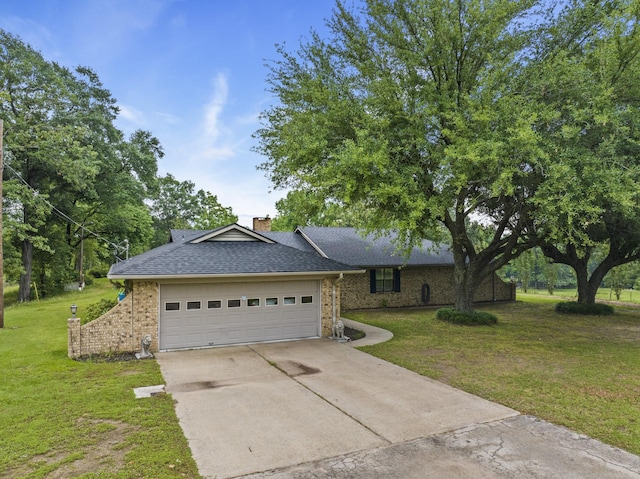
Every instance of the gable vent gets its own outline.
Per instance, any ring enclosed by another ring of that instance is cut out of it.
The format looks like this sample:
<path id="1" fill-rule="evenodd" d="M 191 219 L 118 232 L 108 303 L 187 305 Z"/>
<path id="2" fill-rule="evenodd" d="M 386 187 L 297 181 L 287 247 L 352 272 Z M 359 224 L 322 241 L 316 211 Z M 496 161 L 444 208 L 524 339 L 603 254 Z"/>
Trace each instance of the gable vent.
<path id="1" fill-rule="evenodd" d="M 205 240 L 210 242 L 227 241 L 231 241 L 254 242 L 259 241 L 259 239 L 250 236 L 241 231 L 235 230 L 230 230 L 221 234 Z"/>

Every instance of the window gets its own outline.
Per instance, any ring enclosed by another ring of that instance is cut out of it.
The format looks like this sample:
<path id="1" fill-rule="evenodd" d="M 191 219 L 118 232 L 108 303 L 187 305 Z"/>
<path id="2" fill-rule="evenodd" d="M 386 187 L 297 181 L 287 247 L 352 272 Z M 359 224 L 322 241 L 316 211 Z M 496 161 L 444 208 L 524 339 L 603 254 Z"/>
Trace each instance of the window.
<path id="1" fill-rule="evenodd" d="M 260 299 L 258 298 L 247 299 L 247 306 L 250 307 L 256 307 L 260 305 Z"/>
<path id="2" fill-rule="evenodd" d="M 201 301 L 187 301 L 186 305 L 186 309 L 189 310 L 200 310 L 201 308 Z"/>
<path id="3" fill-rule="evenodd" d="M 309 304 L 313 303 L 313 296 L 302 296 L 301 299 L 301 303 L 304 304 Z"/>
<path id="4" fill-rule="evenodd" d="M 229 299 L 227 305 L 228 308 L 233 308 L 240 307 L 241 305 L 241 300 L 239 299 Z"/>
<path id="5" fill-rule="evenodd" d="M 220 309 L 221 307 L 221 301 L 219 300 L 209 300 L 207 304 L 208 309 Z"/>
<path id="6" fill-rule="evenodd" d="M 168 302 L 166 303 L 165 304 L 165 311 L 179 311 L 180 309 L 180 303 L 178 302 Z"/>
<path id="7" fill-rule="evenodd" d="M 284 297 L 283 300 L 283 304 L 286 305 L 292 305 L 296 304 L 296 300 L 295 296 L 291 297 Z"/>
<path id="8" fill-rule="evenodd" d="M 278 305 L 278 299 L 277 297 L 274 297 L 270 298 L 266 298 L 265 303 L 266 306 L 274 306 Z"/>
<path id="9" fill-rule="evenodd" d="M 400 269 L 384 268 L 378 269 L 370 269 L 370 289 L 371 293 L 384 292 L 400 292 Z"/>

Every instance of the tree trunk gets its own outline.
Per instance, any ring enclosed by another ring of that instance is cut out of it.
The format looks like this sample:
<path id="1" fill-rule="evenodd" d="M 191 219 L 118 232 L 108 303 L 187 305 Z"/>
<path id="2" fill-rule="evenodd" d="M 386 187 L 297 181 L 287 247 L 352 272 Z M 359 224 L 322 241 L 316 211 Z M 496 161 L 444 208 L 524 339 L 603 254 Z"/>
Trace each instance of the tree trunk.
<path id="1" fill-rule="evenodd" d="M 29 239 L 24 239 L 22 245 L 22 262 L 24 270 L 20 277 L 19 296 L 19 301 L 21 302 L 30 301 L 31 296 L 30 293 L 30 287 L 32 275 L 33 249 L 33 245 Z"/>
<path id="2" fill-rule="evenodd" d="M 454 305 L 456 310 L 467 313 L 473 313 L 474 309 L 474 300 L 479 278 L 471 263 L 467 262 L 462 257 L 462 260 L 454 259 L 454 283 L 455 301 Z"/>
<path id="3" fill-rule="evenodd" d="M 580 274 L 580 273 L 576 267 L 576 272 L 578 292 L 578 302 L 588 304 L 594 304 L 596 295 L 598 289 L 597 284 L 594 288 L 592 282 L 588 280 L 588 276 L 586 272 L 586 267 L 584 274 Z"/>

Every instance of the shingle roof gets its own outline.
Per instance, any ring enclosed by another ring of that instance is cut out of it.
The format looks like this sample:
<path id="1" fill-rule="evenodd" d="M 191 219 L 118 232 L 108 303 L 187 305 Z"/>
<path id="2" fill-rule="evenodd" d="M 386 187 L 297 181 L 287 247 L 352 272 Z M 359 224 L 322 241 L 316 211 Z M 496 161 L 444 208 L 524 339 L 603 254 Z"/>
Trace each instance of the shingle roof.
<path id="1" fill-rule="evenodd" d="M 431 241 L 424 241 L 421 248 L 413 248 L 409 258 L 404 258 L 393 243 L 392 238 L 385 236 L 378 238 L 370 235 L 365 238 L 359 235 L 355 228 L 339 227 L 307 227 L 298 229 L 316 245 L 326 256 L 337 261 L 354 266 L 363 267 L 397 267 L 403 265 L 453 265 L 453 257 L 448 248 L 435 246 Z"/>
<path id="2" fill-rule="evenodd" d="M 390 237 L 361 237 L 354 228 L 334 227 L 306 227 L 295 232 L 259 232 L 267 241 L 205 241 L 194 243 L 196 240 L 218 235 L 232 227 L 250 234 L 254 233 L 236 225 L 211 230 L 171 230 L 171 242 L 112 266 L 108 277 L 115 278 L 167 277 L 196 276 L 203 277 L 216 275 L 343 272 L 356 271 L 368 267 L 397 267 L 403 265 L 453 265 L 453 259 L 449 249 L 437 247 L 429 241 L 425 241 L 422 248 L 414 248 L 408 258 L 403 257 L 397 250 Z M 276 241 L 272 245 L 267 240 Z"/>
<path id="3" fill-rule="evenodd" d="M 175 241 L 111 266 L 109 278 L 173 277 L 254 274 L 348 272 L 359 269 L 315 254 L 278 243 L 271 244 L 260 241 L 207 241 L 195 244 L 191 242 L 212 231 L 187 232 L 183 236 L 181 231 L 171 235 Z"/>
<path id="4" fill-rule="evenodd" d="M 267 232 L 261 231 L 260 234 L 279 243 L 304 251 L 317 254 L 315 249 L 300 235 L 292 232 Z"/>

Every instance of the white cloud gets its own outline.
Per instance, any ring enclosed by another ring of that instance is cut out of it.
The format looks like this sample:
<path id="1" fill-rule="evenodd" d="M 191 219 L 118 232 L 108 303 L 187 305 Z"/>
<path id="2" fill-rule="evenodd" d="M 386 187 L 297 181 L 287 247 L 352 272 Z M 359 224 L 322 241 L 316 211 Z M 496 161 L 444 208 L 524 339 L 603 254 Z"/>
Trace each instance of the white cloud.
<path id="1" fill-rule="evenodd" d="M 205 110 L 205 121 L 203 126 L 205 134 L 211 137 L 211 140 L 216 141 L 220 133 L 220 116 L 227 101 L 229 91 L 226 76 L 222 73 L 218 73 L 218 75 L 213 79 L 214 89 L 212 97 Z"/>
<path id="2" fill-rule="evenodd" d="M 142 127 L 145 122 L 145 118 L 144 113 L 138 110 L 133 107 L 127 105 L 119 104 L 118 106 L 120 110 L 119 114 L 119 118 L 131 124 L 135 127 Z"/>

